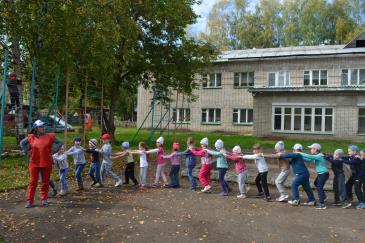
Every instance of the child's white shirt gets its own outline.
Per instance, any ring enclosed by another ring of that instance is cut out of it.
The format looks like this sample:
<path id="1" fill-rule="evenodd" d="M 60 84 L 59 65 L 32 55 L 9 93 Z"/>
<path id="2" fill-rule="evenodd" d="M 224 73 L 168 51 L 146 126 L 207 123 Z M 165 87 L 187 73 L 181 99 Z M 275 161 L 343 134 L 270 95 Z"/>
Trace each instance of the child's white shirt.
<path id="1" fill-rule="evenodd" d="M 148 167 L 148 164 L 146 151 L 139 151 L 140 159 L 140 167 Z"/>
<path id="2" fill-rule="evenodd" d="M 259 156 L 255 154 L 251 155 L 243 155 L 242 157 L 243 159 L 254 160 L 256 165 L 259 172 L 259 173 L 263 173 L 268 171 L 268 167 L 265 158 L 263 156 Z"/>
<path id="3" fill-rule="evenodd" d="M 67 159 L 67 155 L 64 153 L 60 154 L 56 153 L 52 155 L 52 157 L 56 165 L 59 169 L 60 170 L 62 170 L 70 167 L 69 166 Z"/>

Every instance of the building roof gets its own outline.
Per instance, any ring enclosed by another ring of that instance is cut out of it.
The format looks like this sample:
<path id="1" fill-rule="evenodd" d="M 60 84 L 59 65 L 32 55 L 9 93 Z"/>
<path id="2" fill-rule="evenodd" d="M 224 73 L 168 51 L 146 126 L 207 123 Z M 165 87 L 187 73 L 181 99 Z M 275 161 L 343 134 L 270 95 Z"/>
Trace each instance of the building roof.
<path id="1" fill-rule="evenodd" d="M 271 92 L 286 92 L 290 91 L 303 92 L 313 92 L 311 91 L 330 92 L 328 91 L 336 92 L 340 91 L 341 92 L 347 91 L 354 92 L 354 91 L 365 92 L 365 86 L 363 85 L 350 85 L 348 86 L 343 86 L 339 87 L 335 86 L 286 86 L 280 87 L 274 86 L 276 87 L 266 86 L 256 86 L 251 88 L 250 87 L 248 91 L 252 93 Z"/>
<path id="2" fill-rule="evenodd" d="M 239 60 L 261 59 L 270 58 L 286 58 L 302 56 L 323 56 L 330 55 L 353 54 L 365 54 L 365 47 L 356 47 L 352 48 L 345 45 L 321 45 L 319 46 L 309 46 L 287 47 L 274 48 L 254 49 L 238 50 L 226 51 L 219 55 L 216 62 L 225 62 Z"/>

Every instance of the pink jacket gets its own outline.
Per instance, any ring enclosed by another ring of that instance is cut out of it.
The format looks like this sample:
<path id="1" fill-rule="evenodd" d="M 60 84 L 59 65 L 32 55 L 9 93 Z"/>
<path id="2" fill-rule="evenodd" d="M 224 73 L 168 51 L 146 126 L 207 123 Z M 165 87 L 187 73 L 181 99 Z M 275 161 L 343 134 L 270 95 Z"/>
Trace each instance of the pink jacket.
<path id="1" fill-rule="evenodd" d="M 247 167 L 243 158 L 239 157 L 241 156 L 233 153 L 226 153 L 226 158 L 227 158 L 235 162 L 235 169 L 237 174 L 239 174 L 247 170 Z"/>
<path id="2" fill-rule="evenodd" d="M 174 152 L 169 155 L 167 155 L 161 156 L 165 159 L 169 159 L 171 160 L 171 164 L 174 165 L 180 165 L 180 158 L 181 157 L 177 156 L 177 152 Z"/>
<path id="3" fill-rule="evenodd" d="M 201 157 L 201 163 L 204 164 L 211 164 L 212 162 L 211 158 L 213 157 L 207 153 L 207 151 L 200 148 L 196 148 L 191 150 L 192 154 L 195 154 L 193 155 Z"/>
<path id="4" fill-rule="evenodd" d="M 166 162 L 164 158 L 163 159 L 164 152 L 164 148 L 161 146 L 155 149 L 152 149 L 147 152 L 147 154 L 157 153 L 157 155 L 156 160 L 157 164 L 164 164 Z"/>

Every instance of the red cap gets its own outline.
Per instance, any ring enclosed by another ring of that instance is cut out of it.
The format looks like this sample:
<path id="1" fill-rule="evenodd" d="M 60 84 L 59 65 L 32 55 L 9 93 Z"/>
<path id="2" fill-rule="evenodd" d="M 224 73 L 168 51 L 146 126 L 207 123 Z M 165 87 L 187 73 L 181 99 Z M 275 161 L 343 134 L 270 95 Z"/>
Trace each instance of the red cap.
<path id="1" fill-rule="evenodd" d="M 16 76 L 15 72 L 11 72 L 9 75 L 9 77 L 16 77 Z"/>
<path id="2" fill-rule="evenodd" d="M 100 137 L 104 140 L 110 140 L 110 135 L 106 133 L 107 134 L 104 134 Z"/>
<path id="3" fill-rule="evenodd" d="M 173 149 L 175 150 L 179 150 L 180 148 L 180 144 L 176 142 L 174 143 L 173 144 Z"/>

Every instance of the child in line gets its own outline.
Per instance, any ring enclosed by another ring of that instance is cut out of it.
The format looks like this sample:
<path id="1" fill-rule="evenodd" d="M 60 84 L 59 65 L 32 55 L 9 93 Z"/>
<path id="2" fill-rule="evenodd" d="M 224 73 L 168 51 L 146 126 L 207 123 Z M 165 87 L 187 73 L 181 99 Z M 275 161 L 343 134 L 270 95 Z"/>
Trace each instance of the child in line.
<path id="1" fill-rule="evenodd" d="M 110 135 L 108 134 L 103 134 L 101 138 L 102 138 L 103 144 L 102 148 L 98 151 L 102 154 L 103 158 L 103 159 L 100 171 L 101 181 L 103 185 L 103 181 L 104 171 L 105 171 L 107 175 L 111 176 L 115 181 L 115 187 L 119 187 L 122 183 L 122 181 L 118 175 L 112 170 L 112 162 L 110 158 L 110 157 L 112 153 L 112 148 L 110 144 Z"/>
<path id="2" fill-rule="evenodd" d="M 139 151 L 135 152 L 129 152 L 132 154 L 138 154 L 140 157 L 140 189 L 146 189 L 147 187 L 147 181 L 148 163 L 148 156 L 147 151 L 148 153 L 148 147 L 144 142 L 140 142 L 138 148 L 139 146 Z"/>
<path id="3" fill-rule="evenodd" d="M 180 188 L 179 176 L 180 166 L 180 159 L 178 155 L 177 157 L 177 152 L 180 148 L 180 144 L 175 142 L 174 144 L 173 142 L 173 153 L 172 153 L 169 155 L 164 155 L 163 158 L 171 160 L 171 165 L 172 163 L 171 169 L 169 174 L 171 181 L 171 187 L 174 188 Z"/>
<path id="4" fill-rule="evenodd" d="M 186 162 L 185 164 L 188 177 L 190 185 L 190 189 L 193 191 L 197 190 L 196 189 L 196 181 L 194 176 L 193 175 L 193 169 L 195 168 L 196 164 L 196 156 L 190 151 L 193 150 L 195 147 L 195 142 L 193 138 L 191 137 L 190 136 L 187 140 L 187 149 L 183 152 L 179 152 L 175 155 L 180 156 L 185 156 L 186 158 Z"/>
<path id="5" fill-rule="evenodd" d="M 226 152 L 225 157 L 235 162 L 235 169 L 237 176 L 237 181 L 239 188 L 240 194 L 236 196 L 238 197 L 236 198 L 246 198 L 246 192 L 247 194 L 246 187 L 246 182 L 248 175 L 248 171 L 245 162 L 242 157 L 242 151 L 240 146 L 236 145 L 232 150 L 232 153 L 227 153 Z"/>
<path id="6" fill-rule="evenodd" d="M 80 137 L 76 137 L 73 139 L 74 145 L 65 153 L 68 155 L 72 156 L 75 166 L 75 177 L 78 184 L 78 188 L 77 191 L 80 191 L 84 189 L 83 184 L 82 173 L 85 167 L 86 163 L 85 157 L 84 154 L 83 149 L 80 144 L 81 144 L 81 139 Z"/>
<path id="7" fill-rule="evenodd" d="M 298 153 L 303 157 L 304 161 L 308 163 L 312 163 L 315 165 L 315 169 L 317 173 L 317 176 L 314 182 L 315 187 L 316 186 L 319 199 L 319 204 L 315 205 L 315 209 L 326 209 L 325 201 L 327 197 L 326 197 L 324 189 L 324 186 L 329 177 L 329 173 L 327 167 L 327 162 L 324 158 L 324 156 L 321 152 L 321 145 L 317 143 L 315 143 L 310 146 L 307 147 L 311 149 L 310 152 L 312 154 L 307 154 L 302 152 Z"/>
<path id="8" fill-rule="evenodd" d="M 365 209 L 365 153 L 364 149 L 359 156 L 357 146 L 353 145 L 350 145 L 348 149 L 348 153 L 349 157 L 347 158 L 343 158 L 343 162 L 347 164 L 353 165 L 355 172 L 355 192 L 358 199 L 358 204 L 355 209 Z"/>
<path id="9" fill-rule="evenodd" d="M 149 154 L 156 153 L 157 155 L 156 159 L 157 165 L 154 183 L 153 183 L 152 187 L 156 188 L 157 186 L 158 188 L 159 184 L 160 177 L 162 177 L 163 181 L 164 182 L 163 187 L 168 187 L 168 183 L 167 178 L 164 171 L 166 164 L 166 162 L 164 158 L 163 157 L 164 153 L 164 149 L 163 145 L 164 141 L 163 137 L 159 137 L 156 141 L 156 146 L 157 148 L 149 150 L 148 153 Z"/>
<path id="10" fill-rule="evenodd" d="M 292 200 L 289 200 L 288 203 L 294 206 L 298 206 L 300 204 L 300 200 L 298 187 L 301 185 L 307 195 L 308 200 L 303 205 L 310 206 L 315 206 L 315 200 L 311 186 L 309 181 L 310 175 L 308 170 L 304 162 L 303 157 L 299 153 L 303 151 L 303 148 L 301 144 L 295 144 L 293 147 L 293 153 L 278 153 L 279 158 L 285 159 L 289 159 L 289 163 L 295 175 L 295 177 L 291 184 Z"/>
<path id="11" fill-rule="evenodd" d="M 290 173 L 290 166 L 287 159 L 282 158 L 278 158 L 279 162 L 279 165 L 280 173 L 277 177 L 275 181 L 276 186 L 280 194 L 280 197 L 275 200 L 279 202 L 284 202 L 288 200 L 289 196 L 287 192 L 286 191 L 284 184 L 288 177 Z M 285 153 L 284 141 L 280 141 L 276 143 L 275 148 L 276 153 Z"/>
<path id="12" fill-rule="evenodd" d="M 101 181 L 100 170 L 101 169 L 99 151 L 97 148 L 97 143 L 99 142 L 95 139 L 91 139 L 90 141 L 89 139 L 89 148 L 83 151 L 89 154 L 90 154 L 91 164 L 90 163 L 90 168 L 88 173 L 93 182 L 91 185 L 92 186 L 98 187 L 102 187 L 103 185 Z"/>
<path id="13" fill-rule="evenodd" d="M 60 195 L 63 196 L 67 194 L 68 190 L 67 177 L 70 169 L 69 166 L 67 159 L 67 154 L 66 156 L 64 146 L 62 146 L 57 153 L 53 154 L 53 158 L 54 162 L 57 167 L 59 171 L 60 185 L 61 190 L 60 191 Z"/>
<path id="14" fill-rule="evenodd" d="M 221 185 L 221 190 L 222 190 L 220 194 L 222 196 L 228 196 L 228 194 L 231 190 L 228 184 L 225 179 L 225 175 L 228 169 L 228 165 L 226 157 L 223 155 L 227 152 L 224 148 L 224 144 L 222 140 L 218 139 L 215 143 L 215 145 L 216 151 L 211 150 L 207 149 L 206 150 L 209 155 L 216 156 L 217 158 L 217 166 L 219 177 L 219 181 Z"/>
<path id="15" fill-rule="evenodd" d="M 260 198 L 264 197 L 265 202 L 266 201 L 271 201 L 271 198 L 267 182 L 268 168 L 267 164 L 264 157 L 263 157 L 261 145 L 256 143 L 253 147 L 253 155 L 243 155 L 242 158 L 245 159 L 250 160 L 254 160 L 258 170 L 258 172 L 257 176 L 255 180 L 256 186 L 258 190 L 258 194 L 257 197 Z"/>
<path id="16" fill-rule="evenodd" d="M 204 193 L 209 192 L 211 189 L 211 180 L 210 175 L 211 177 L 212 164 L 211 155 L 210 155 L 204 150 L 209 148 L 208 147 L 208 138 L 204 137 L 200 142 L 201 146 L 201 148 L 196 148 L 189 150 L 196 156 L 200 156 L 201 158 L 201 168 L 199 172 L 199 179 L 201 183 L 204 188 L 200 191 Z"/>
<path id="17" fill-rule="evenodd" d="M 347 202 L 347 196 L 345 184 L 345 176 L 343 166 L 343 162 L 342 158 L 344 154 L 343 150 L 341 149 L 337 149 L 336 151 L 335 149 L 333 156 L 327 154 L 324 158 L 332 164 L 332 169 L 334 173 L 333 183 L 334 201 L 334 205 L 337 206 L 342 206 L 342 208 L 347 208 L 351 206 L 351 203 Z"/>
<path id="18" fill-rule="evenodd" d="M 130 147 L 129 142 L 123 142 L 121 146 L 123 151 L 121 152 L 116 153 L 110 158 L 115 159 L 126 157 L 127 162 L 125 170 L 125 181 L 123 184 L 129 185 L 129 180 L 130 178 L 133 182 L 135 187 L 139 186 L 138 185 L 138 182 L 134 174 L 134 169 L 135 165 L 133 156 L 130 150 Z"/>

